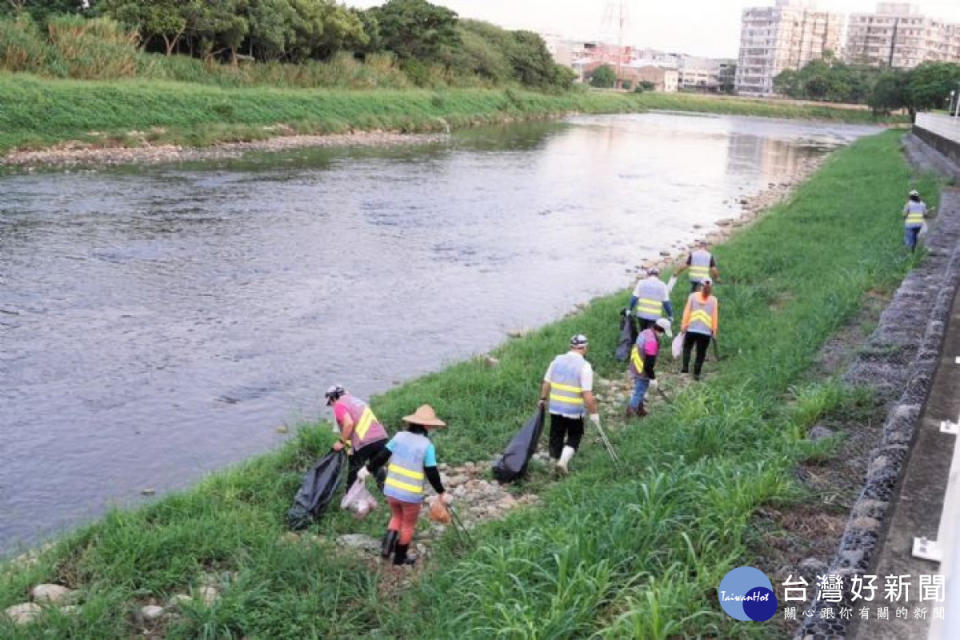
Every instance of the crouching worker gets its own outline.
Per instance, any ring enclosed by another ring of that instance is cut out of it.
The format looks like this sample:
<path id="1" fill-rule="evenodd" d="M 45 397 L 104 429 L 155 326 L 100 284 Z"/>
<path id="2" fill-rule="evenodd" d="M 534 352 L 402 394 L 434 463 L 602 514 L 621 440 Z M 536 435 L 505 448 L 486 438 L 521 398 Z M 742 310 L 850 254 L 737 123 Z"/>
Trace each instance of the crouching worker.
<path id="1" fill-rule="evenodd" d="M 442 501 L 449 503 L 452 499 L 443 487 L 437 465 L 435 448 L 428 436 L 429 430 L 446 426 L 437 416 L 433 408 L 426 404 L 419 407 L 415 413 L 402 419 L 407 425 L 407 430 L 396 434 L 386 445 L 360 472 L 360 477 L 365 478 L 368 473 L 375 473 L 387 463 L 387 475 L 384 489 L 391 511 L 391 517 L 380 551 L 383 558 L 389 558 L 392 552 L 394 565 L 414 564 L 416 557 L 409 554 L 408 550 L 412 541 L 424 495 L 424 479 L 428 480 Z"/>
<path id="2" fill-rule="evenodd" d="M 346 448 L 349 458 L 347 480 L 347 488 L 351 487 L 356 479 L 360 468 L 384 449 L 387 443 L 388 433 L 365 402 L 349 394 L 341 384 L 330 386 L 326 392 L 327 405 L 332 407 L 336 423 L 340 432 L 340 439 L 332 446 L 336 452 Z M 378 485 L 382 488 L 385 474 L 377 476 Z"/>
<path id="3" fill-rule="evenodd" d="M 631 351 L 629 370 L 635 383 L 634 393 L 627 405 L 626 414 L 627 418 L 647 416 L 647 412 L 644 406 L 644 399 L 648 389 L 655 389 L 658 384 L 654 371 L 659 350 L 659 337 L 665 334 L 672 338 L 670 322 L 665 318 L 659 318 L 652 327 L 646 329 L 640 333 Z"/>

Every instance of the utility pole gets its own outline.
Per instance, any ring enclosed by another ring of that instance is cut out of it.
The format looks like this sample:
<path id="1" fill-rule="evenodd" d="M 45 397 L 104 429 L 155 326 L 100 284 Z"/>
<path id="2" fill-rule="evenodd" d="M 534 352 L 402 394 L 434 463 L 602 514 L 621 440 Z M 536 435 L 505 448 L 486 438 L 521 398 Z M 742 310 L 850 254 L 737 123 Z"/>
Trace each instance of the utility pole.
<path id="1" fill-rule="evenodd" d="M 603 22 L 601 30 L 604 36 L 609 35 L 611 30 L 615 30 L 617 46 L 616 53 L 616 68 L 617 86 L 620 87 L 624 53 L 624 40 L 625 30 L 629 22 L 629 9 L 627 1 L 614 2 L 608 0 L 604 13 Z"/>

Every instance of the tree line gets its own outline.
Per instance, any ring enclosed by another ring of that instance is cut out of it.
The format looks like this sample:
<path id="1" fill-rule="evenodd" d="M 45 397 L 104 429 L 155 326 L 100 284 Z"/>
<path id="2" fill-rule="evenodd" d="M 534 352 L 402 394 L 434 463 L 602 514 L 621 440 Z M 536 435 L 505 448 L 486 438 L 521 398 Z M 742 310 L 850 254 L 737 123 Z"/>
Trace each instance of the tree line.
<path id="1" fill-rule="evenodd" d="M 911 69 L 894 69 L 844 63 L 828 53 L 823 59 L 812 61 L 800 69 L 783 71 L 774 78 L 774 89 L 779 94 L 798 99 L 867 104 L 878 115 L 887 115 L 894 111 L 905 109 L 913 116 L 918 110 L 946 108 L 951 91 L 960 91 L 960 64 L 945 62 L 925 62 Z"/>
<path id="2" fill-rule="evenodd" d="M 455 12 L 422 0 L 389 0 L 382 5 L 363 10 L 347 7 L 332 0 L 0 0 L 0 14 L 30 15 L 41 26 L 53 16 L 67 13 L 114 20 L 136 32 L 141 49 L 169 56 L 179 54 L 207 60 L 237 64 L 245 60 L 299 64 L 310 61 L 326 61 L 346 51 L 361 60 L 373 53 L 390 53 L 415 83 L 439 65 L 452 75 L 476 75 L 494 84 L 514 82 L 541 89 L 570 87 L 575 79 L 574 71 L 555 64 L 541 36 L 529 31 L 509 31 L 481 21 L 461 20 Z"/>

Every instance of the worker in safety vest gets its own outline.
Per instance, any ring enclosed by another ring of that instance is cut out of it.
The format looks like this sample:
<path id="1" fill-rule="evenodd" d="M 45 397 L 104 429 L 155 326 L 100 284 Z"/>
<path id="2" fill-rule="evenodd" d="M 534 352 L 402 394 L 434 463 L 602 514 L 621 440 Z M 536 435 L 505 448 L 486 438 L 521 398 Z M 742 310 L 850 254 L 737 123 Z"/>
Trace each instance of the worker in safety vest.
<path id="1" fill-rule="evenodd" d="M 640 332 L 630 354 L 629 370 L 635 383 L 634 393 L 627 405 L 626 414 L 627 418 L 647 416 L 647 412 L 644 406 L 644 399 L 648 389 L 655 389 L 658 384 L 654 370 L 659 349 L 659 337 L 665 334 L 669 337 L 673 337 L 670 323 L 666 318 L 661 318 L 651 327 Z"/>
<path id="2" fill-rule="evenodd" d="M 339 451 L 346 448 L 349 458 L 347 480 L 347 489 L 351 487 L 356 479 L 359 469 L 368 461 L 384 449 L 388 438 L 387 430 L 378 420 L 366 403 L 348 393 L 341 384 L 330 386 L 325 394 L 327 405 L 332 407 L 336 424 L 339 430 L 340 438 L 333 446 L 334 450 Z M 378 484 L 382 484 L 383 478 L 378 478 Z"/>
<path id="3" fill-rule="evenodd" d="M 395 435 L 380 453 L 375 456 L 360 472 L 360 477 L 364 478 L 370 473 L 375 473 L 387 463 L 387 475 L 384 489 L 391 511 L 391 518 L 382 543 L 381 554 L 384 559 L 389 558 L 392 552 L 394 565 L 410 565 L 415 563 L 416 557 L 407 552 L 411 544 L 424 495 L 425 480 L 429 481 L 441 500 L 448 504 L 452 498 L 444 489 L 437 466 L 436 450 L 428 435 L 430 430 L 446 426 L 430 405 L 425 404 L 419 407 L 415 413 L 401 418 L 407 425 L 407 429 Z"/>
<path id="4" fill-rule="evenodd" d="M 905 244 L 912 252 L 916 248 L 918 236 L 924 223 L 924 219 L 927 213 L 927 205 L 921 199 L 917 190 L 911 190 L 908 199 L 903 209 L 903 215 L 905 224 L 904 239 Z"/>
<path id="5" fill-rule="evenodd" d="M 657 320 L 665 315 L 672 322 L 673 313 L 669 298 L 669 292 L 666 285 L 659 278 L 660 272 L 658 268 L 651 268 L 647 270 L 647 277 L 638 282 L 633 292 L 629 305 L 631 313 L 635 312 L 639 322 L 639 327 L 641 331 L 653 325 Z"/>
<path id="6" fill-rule="evenodd" d="M 717 336 L 718 324 L 718 301 L 712 294 L 712 282 L 710 278 L 703 279 L 701 290 L 690 294 L 685 307 L 682 320 L 682 329 L 684 333 L 682 366 L 681 373 L 688 373 L 691 350 L 696 346 L 696 357 L 694 365 L 694 379 L 699 381 L 703 362 L 711 340 Z"/>
<path id="7" fill-rule="evenodd" d="M 689 278 L 691 285 L 691 293 L 699 290 L 704 279 L 709 277 L 714 282 L 718 281 L 719 274 L 714 257 L 708 250 L 706 241 L 701 241 L 698 246 L 688 257 L 686 263 L 677 270 L 676 275 L 678 275 L 685 271 L 689 271 Z"/>
<path id="8" fill-rule="evenodd" d="M 569 463 L 579 447 L 584 431 L 584 415 L 589 415 L 589 419 L 599 426 L 600 421 L 596 400 L 592 392 L 593 378 L 592 366 L 585 358 L 589 343 L 585 335 L 577 334 L 571 338 L 569 351 L 556 357 L 550 365 L 543 379 L 540 396 L 540 406 L 547 406 L 550 416 L 549 455 L 555 461 L 556 469 L 563 474 L 569 473 Z"/>

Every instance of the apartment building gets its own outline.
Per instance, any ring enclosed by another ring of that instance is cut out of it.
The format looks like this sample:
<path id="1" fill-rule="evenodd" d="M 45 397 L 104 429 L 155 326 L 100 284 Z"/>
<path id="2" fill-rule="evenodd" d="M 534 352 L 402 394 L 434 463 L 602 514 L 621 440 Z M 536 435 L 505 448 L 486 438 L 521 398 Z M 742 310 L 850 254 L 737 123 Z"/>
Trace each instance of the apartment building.
<path id="1" fill-rule="evenodd" d="M 783 70 L 800 68 L 810 61 L 821 58 L 827 50 L 839 55 L 842 42 L 841 35 L 844 19 L 841 14 L 819 10 L 814 3 L 807 0 L 777 0 L 773 7 L 745 8 L 742 13 L 740 50 L 735 78 L 736 92 L 744 95 L 765 96 L 774 95 L 773 80 Z"/>
<path id="2" fill-rule="evenodd" d="M 844 57 L 848 62 L 895 68 L 912 68 L 925 61 L 941 61 L 960 62 L 960 26 L 922 15 L 918 7 L 909 3 L 879 2 L 874 13 L 857 13 L 850 16 Z"/>
<path id="3" fill-rule="evenodd" d="M 725 86 L 732 85 L 736 64 L 734 60 L 682 55 L 677 55 L 678 82 L 681 89 L 707 91 L 719 91 Z"/>

